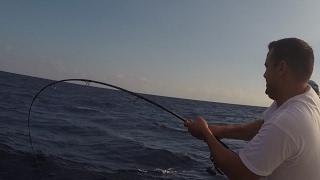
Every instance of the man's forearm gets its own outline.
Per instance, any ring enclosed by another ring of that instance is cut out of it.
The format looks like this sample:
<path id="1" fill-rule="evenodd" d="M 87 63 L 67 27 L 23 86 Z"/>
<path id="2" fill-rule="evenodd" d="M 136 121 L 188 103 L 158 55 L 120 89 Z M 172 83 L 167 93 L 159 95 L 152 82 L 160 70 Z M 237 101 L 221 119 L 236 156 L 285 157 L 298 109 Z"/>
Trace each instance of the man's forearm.
<path id="1" fill-rule="evenodd" d="M 264 120 L 256 120 L 256 121 L 246 124 L 237 125 L 221 126 L 209 126 L 209 128 L 214 135 L 216 133 L 217 129 L 219 129 L 219 133 L 218 138 L 226 138 L 233 139 L 244 140 L 249 141 L 250 140 L 257 134 L 261 127 L 264 122 Z"/>
<path id="2" fill-rule="evenodd" d="M 207 132 L 205 136 L 205 141 L 207 144 L 209 148 L 214 161 L 215 161 L 216 166 L 220 168 L 226 175 L 229 179 L 238 179 L 255 180 L 260 178 L 261 177 L 251 172 L 242 162 L 239 156 L 222 146 L 213 136 L 210 132 Z"/>

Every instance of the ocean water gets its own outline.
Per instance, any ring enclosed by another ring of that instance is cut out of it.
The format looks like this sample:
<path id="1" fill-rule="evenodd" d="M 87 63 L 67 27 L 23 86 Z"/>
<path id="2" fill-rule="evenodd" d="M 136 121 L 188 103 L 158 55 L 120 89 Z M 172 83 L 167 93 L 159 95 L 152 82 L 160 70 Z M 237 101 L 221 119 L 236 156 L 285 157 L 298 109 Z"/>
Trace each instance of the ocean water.
<path id="1" fill-rule="evenodd" d="M 0 179 L 78 179 L 96 179 L 100 180 L 107 179 L 216 179 L 227 179 L 226 176 L 219 175 L 213 176 L 206 172 L 206 168 L 212 166 L 209 158 L 209 150 L 205 143 L 194 138 L 188 133 L 181 120 L 156 106 L 122 91 L 111 89 L 86 85 L 82 82 L 76 83 L 58 83 L 42 91 L 34 102 L 30 114 L 30 135 L 28 127 L 28 113 L 32 100 L 41 89 L 54 81 L 0 71 L 0 171 Z M 142 94 L 146 97 L 156 102 L 187 119 L 193 119 L 200 116 L 205 118 L 208 122 L 223 125 L 245 123 L 261 118 L 265 107 L 259 107 L 200 101 L 166 97 Z M 245 145 L 246 141 L 241 141 L 222 139 L 231 149 L 237 152 Z M 34 155 L 31 146 L 30 137 L 34 148 Z"/>

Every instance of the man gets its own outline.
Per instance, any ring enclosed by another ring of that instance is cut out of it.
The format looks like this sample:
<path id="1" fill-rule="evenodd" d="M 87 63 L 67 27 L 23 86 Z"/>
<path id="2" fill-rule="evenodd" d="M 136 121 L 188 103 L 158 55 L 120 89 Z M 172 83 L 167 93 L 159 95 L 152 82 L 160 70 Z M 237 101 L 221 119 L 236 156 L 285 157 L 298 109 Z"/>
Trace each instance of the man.
<path id="1" fill-rule="evenodd" d="M 241 179 L 245 180 L 258 179 L 287 180 L 300 180 L 304 179 L 313 180 L 320 179 L 320 101 L 315 91 L 307 84 L 313 71 L 314 57 L 312 48 L 305 42 L 296 38 L 287 38 L 272 42 L 268 46 L 269 50 L 265 62 L 266 69 L 264 75 L 266 82 L 266 94 L 274 101 L 270 107 L 264 112 L 262 120 L 258 120 L 248 124 L 240 125 L 220 126 L 210 125 L 210 127 L 204 119 L 199 118 L 194 121 L 190 120 L 186 121 L 185 125 L 190 133 L 197 138 L 206 142 L 210 150 L 212 159 L 217 167 L 221 170 L 231 179 Z M 232 152 L 221 145 L 216 138 L 229 138 L 249 141 L 247 145 L 240 151 L 238 155 Z"/>

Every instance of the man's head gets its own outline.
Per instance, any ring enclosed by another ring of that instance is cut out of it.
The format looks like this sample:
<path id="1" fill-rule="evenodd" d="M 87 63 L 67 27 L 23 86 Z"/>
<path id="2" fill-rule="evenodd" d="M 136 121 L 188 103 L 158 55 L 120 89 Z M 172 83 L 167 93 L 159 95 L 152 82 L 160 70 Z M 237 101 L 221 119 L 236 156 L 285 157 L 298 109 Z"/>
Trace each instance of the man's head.
<path id="1" fill-rule="evenodd" d="M 271 42 L 268 46 L 270 52 L 271 48 L 273 51 L 271 59 L 273 60 L 273 65 L 276 66 L 282 61 L 286 62 L 287 65 L 295 78 L 296 82 L 307 82 L 310 78 L 312 74 L 313 70 L 314 60 L 314 56 L 312 48 L 304 41 L 296 38 L 287 38 Z"/>
<path id="2" fill-rule="evenodd" d="M 265 62 L 266 70 L 264 76 L 267 82 L 267 86 L 266 93 L 270 98 L 275 100 L 283 95 L 285 86 L 288 84 L 306 84 L 310 78 L 312 74 L 314 61 L 314 57 L 312 48 L 304 41 L 296 38 L 287 38 L 272 42 L 268 45 L 269 51 Z"/>

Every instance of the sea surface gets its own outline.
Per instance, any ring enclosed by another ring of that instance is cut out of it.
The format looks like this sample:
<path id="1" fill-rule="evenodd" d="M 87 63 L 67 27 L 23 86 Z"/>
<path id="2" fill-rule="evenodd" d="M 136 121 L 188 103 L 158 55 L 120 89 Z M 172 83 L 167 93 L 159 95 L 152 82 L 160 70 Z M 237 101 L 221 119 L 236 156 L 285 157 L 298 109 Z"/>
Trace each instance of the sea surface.
<path id="1" fill-rule="evenodd" d="M 53 82 L 52 80 L 37 78 L 0 71 L 0 180 L 19 179 L 23 180 L 44 179 L 54 180 L 67 179 L 83 180 L 126 179 L 130 180 L 167 179 L 227 179 L 226 176 L 219 175 L 213 176 L 206 172 L 206 168 L 212 166 L 209 158 L 209 150 L 205 143 L 192 137 L 187 131 L 180 119 L 152 104 L 125 92 L 109 88 L 97 87 L 92 83 L 89 85 L 83 82 L 58 83 L 45 89 L 38 95 L 33 104 L 28 118 L 29 109 L 32 101 L 38 92 L 47 85 Z M 261 118 L 265 107 L 258 107 L 191 100 L 142 94 L 142 95 L 187 119 L 193 119 L 200 116 L 204 118 L 211 124 L 223 125 L 245 123 Z M 241 141 L 222 139 L 233 151 L 238 152 L 247 142 Z"/>

